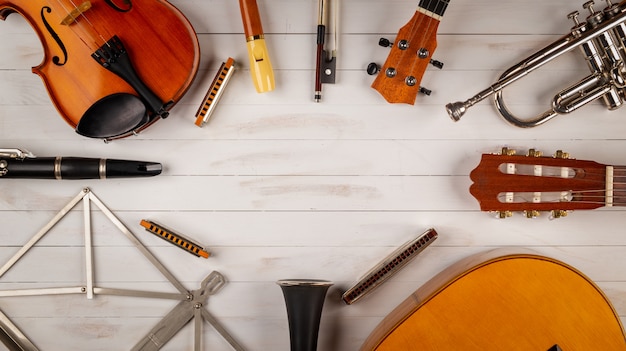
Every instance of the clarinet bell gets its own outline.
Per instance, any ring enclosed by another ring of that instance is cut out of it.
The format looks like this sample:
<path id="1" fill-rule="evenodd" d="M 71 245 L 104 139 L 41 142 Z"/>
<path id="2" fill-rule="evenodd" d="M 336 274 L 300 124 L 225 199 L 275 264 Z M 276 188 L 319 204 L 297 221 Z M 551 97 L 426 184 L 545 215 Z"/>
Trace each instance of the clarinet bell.
<path id="1" fill-rule="evenodd" d="M 290 343 L 291 351 L 316 351 L 319 328 L 322 310 L 326 294 L 329 287 L 333 285 L 331 281 L 321 280 L 286 279 L 276 282 L 282 289 L 286 305 L 287 311 L 290 335 Z"/>

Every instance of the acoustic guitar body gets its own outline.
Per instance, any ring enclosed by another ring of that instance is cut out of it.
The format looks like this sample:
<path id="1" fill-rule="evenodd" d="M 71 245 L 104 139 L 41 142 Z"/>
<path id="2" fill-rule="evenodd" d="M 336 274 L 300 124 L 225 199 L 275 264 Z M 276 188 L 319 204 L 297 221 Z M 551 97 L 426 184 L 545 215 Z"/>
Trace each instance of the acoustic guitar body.
<path id="1" fill-rule="evenodd" d="M 502 250 L 495 250 L 460 261 L 442 272 L 415 292 L 386 317 L 366 340 L 361 350 L 482 350 L 524 350 L 551 351 L 626 350 L 626 341 L 620 320 L 608 299 L 594 283 L 577 270 L 559 261 L 530 253 L 526 254 L 502 254 Z"/>

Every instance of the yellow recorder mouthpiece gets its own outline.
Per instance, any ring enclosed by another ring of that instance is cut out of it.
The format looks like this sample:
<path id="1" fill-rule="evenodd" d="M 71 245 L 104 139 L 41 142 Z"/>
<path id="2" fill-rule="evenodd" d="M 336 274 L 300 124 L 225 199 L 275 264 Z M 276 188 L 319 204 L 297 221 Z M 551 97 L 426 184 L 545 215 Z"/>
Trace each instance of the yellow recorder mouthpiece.
<path id="1" fill-rule="evenodd" d="M 251 77 L 258 93 L 268 92 L 273 90 L 275 86 L 274 76 L 272 67 L 265 40 L 262 36 L 259 38 L 254 38 L 247 41 L 247 47 L 249 55 Z"/>
<path id="2" fill-rule="evenodd" d="M 268 92 L 273 90 L 275 85 L 273 71 L 267 48 L 265 41 L 259 12 L 256 0 L 239 0 L 240 7 L 249 56 L 251 76 L 256 89 L 258 93 Z"/>

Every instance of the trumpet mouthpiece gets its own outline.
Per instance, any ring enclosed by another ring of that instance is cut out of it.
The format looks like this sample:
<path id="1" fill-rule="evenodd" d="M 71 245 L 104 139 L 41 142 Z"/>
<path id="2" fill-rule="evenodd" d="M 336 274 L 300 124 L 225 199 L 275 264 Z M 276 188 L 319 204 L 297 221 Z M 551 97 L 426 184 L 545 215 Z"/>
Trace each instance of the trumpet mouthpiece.
<path id="1" fill-rule="evenodd" d="M 465 103 L 458 101 L 460 102 L 448 103 L 446 106 L 446 110 L 450 117 L 453 121 L 458 122 L 463 115 L 466 111 L 466 108 Z"/>

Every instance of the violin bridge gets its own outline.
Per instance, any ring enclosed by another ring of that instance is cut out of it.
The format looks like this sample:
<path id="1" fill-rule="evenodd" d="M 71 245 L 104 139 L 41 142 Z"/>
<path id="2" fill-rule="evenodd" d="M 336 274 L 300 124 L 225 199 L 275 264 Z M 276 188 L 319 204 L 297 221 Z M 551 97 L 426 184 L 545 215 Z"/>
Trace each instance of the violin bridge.
<path id="1" fill-rule="evenodd" d="M 75 22 L 78 17 L 91 8 L 91 6 L 92 6 L 90 1 L 84 1 L 84 2 L 77 6 L 61 21 L 61 25 L 70 25 Z"/>

